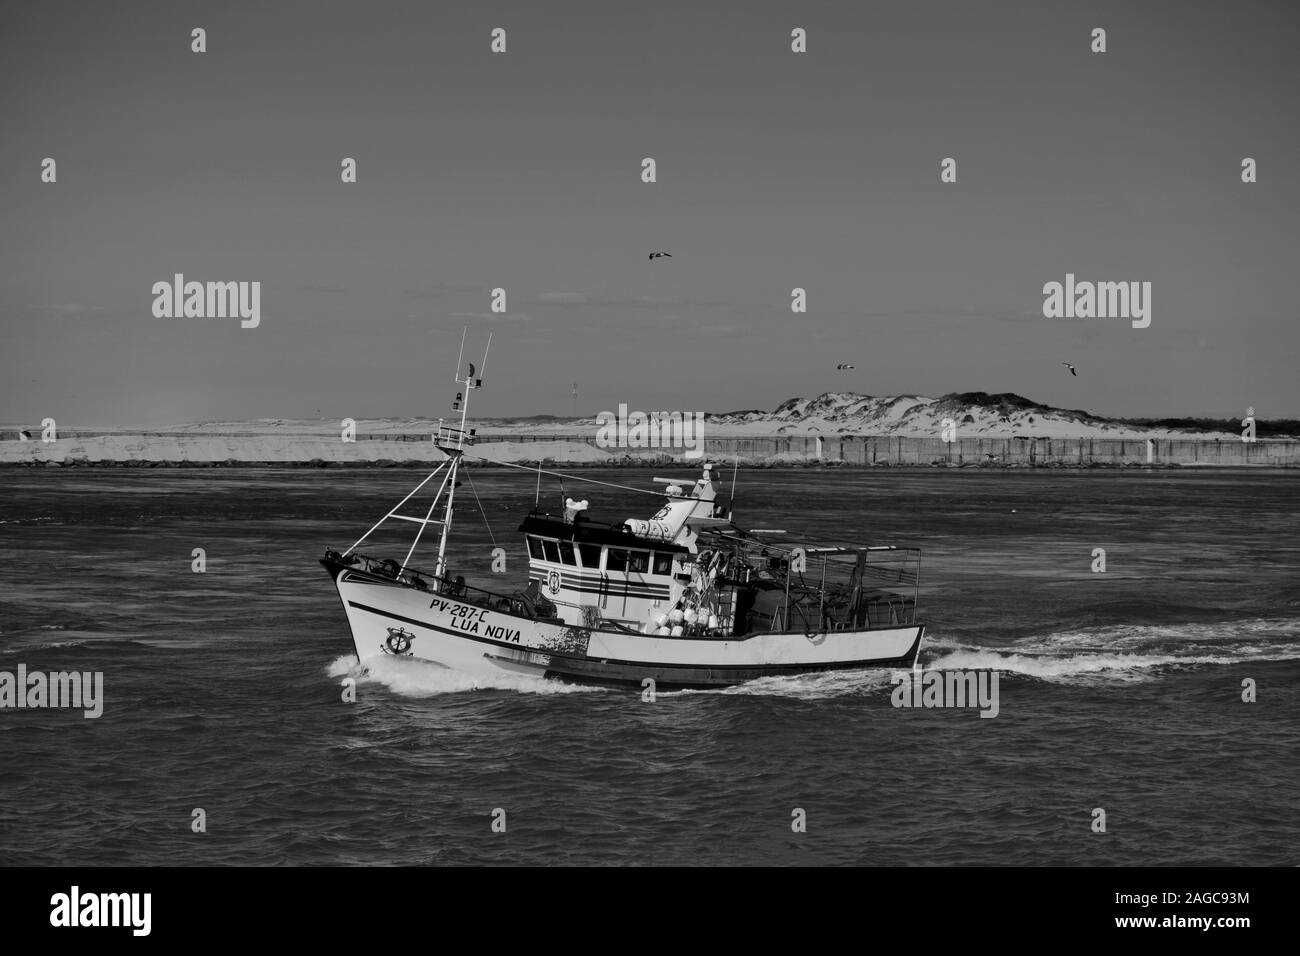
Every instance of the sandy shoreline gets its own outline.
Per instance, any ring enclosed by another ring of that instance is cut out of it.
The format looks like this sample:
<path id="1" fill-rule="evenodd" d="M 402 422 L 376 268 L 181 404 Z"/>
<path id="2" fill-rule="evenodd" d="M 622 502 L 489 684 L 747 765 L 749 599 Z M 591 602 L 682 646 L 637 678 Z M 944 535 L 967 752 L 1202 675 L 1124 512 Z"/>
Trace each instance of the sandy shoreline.
<path id="1" fill-rule="evenodd" d="M 541 462 L 568 467 L 692 466 L 707 458 L 756 468 L 816 464 L 840 467 L 961 467 L 1300 466 L 1300 441 L 1277 439 L 1243 442 L 1239 433 L 1148 427 L 1037 405 L 1016 395 L 956 394 L 937 399 L 914 396 L 875 398 L 854 393 L 826 393 L 814 399 L 791 399 L 771 412 L 747 411 L 703 416 L 687 424 L 680 416 L 667 432 L 648 426 L 645 414 L 619 409 L 621 427 L 614 429 L 612 417 L 483 418 L 466 424 L 477 432 L 477 443 L 466 453 L 470 462 L 484 459 L 516 464 Z M 439 419 L 406 417 L 382 419 L 268 419 L 190 423 L 157 428 L 60 426 L 51 429 L 0 424 L 0 466 L 143 467 L 285 466 L 290 467 L 419 467 L 436 465 L 446 457 L 434 441 Z"/>

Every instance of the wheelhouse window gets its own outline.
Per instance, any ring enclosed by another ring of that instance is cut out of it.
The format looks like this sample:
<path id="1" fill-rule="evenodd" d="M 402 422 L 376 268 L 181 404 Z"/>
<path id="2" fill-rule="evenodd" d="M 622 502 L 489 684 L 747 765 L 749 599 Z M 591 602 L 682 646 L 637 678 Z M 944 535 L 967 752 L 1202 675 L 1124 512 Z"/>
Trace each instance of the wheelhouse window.
<path id="1" fill-rule="evenodd" d="M 544 551 L 546 560 L 552 563 L 560 563 L 560 559 L 558 551 L 557 542 L 552 540 L 543 540 Z"/>
<path id="2" fill-rule="evenodd" d="M 623 549 L 610 548 L 607 552 L 606 559 L 606 570 L 614 572 L 626 572 L 628 564 L 628 552 Z"/>
<path id="3" fill-rule="evenodd" d="M 601 548 L 597 545 L 591 544 L 579 544 L 579 548 L 582 564 L 585 568 L 592 569 L 599 569 L 600 565 Z"/>
<path id="4" fill-rule="evenodd" d="M 539 560 L 543 560 L 543 548 L 540 540 L 533 536 L 527 536 L 527 542 L 528 548 L 531 558 Z"/>
<path id="5" fill-rule="evenodd" d="M 663 575 L 671 574 L 672 557 L 672 553 L 658 552 L 654 552 L 653 561 L 653 573 Z"/>
<path id="6" fill-rule="evenodd" d="M 650 552 L 638 550 L 629 550 L 628 567 L 628 571 L 634 573 L 644 573 L 648 570 L 649 564 Z"/>
<path id="7" fill-rule="evenodd" d="M 576 565 L 573 543 L 566 541 L 559 541 L 559 548 L 561 562 L 567 565 Z"/>

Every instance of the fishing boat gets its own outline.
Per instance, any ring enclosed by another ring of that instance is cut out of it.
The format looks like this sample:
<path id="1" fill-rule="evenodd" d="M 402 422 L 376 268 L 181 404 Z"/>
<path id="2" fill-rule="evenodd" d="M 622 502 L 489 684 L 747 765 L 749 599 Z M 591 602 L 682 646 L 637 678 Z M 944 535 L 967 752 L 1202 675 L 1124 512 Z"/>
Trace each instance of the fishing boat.
<path id="1" fill-rule="evenodd" d="M 433 438 L 446 459 L 344 553 L 328 549 L 321 561 L 335 582 L 361 663 L 381 654 L 429 662 L 477 675 L 525 674 L 580 683 L 627 684 L 666 689 L 721 687 L 759 678 L 843 669 L 914 666 L 925 631 L 917 616 L 920 549 L 889 546 L 846 546 L 793 538 L 786 530 L 747 531 L 733 521 L 735 474 L 729 501 L 719 500 L 719 466 L 705 461 L 699 477 L 653 479 L 659 490 L 631 489 L 656 496 L 659 506 L 650 517 L 601 522 L 589 515 L 590 501 L 567 498 L 554 514 L 536 506 L 520 523 L 530 565 L 527 584 L 515 591 L 472 586 L 450 566 L 447 551 L 459 473 L 477 438 L 467 419 L 470 394 L 483 383 L 472 362 L 462 378 L 464 338 L 456 373 L 459 426 L 440 422 Z M 380 526 L 393 519 L 419 525 L 404 559 L 373 556 L 356 551 Z M 417 570 L 410 562 L 427 527 L 438 527 L 437 556 L 432 571 Z M 398 513 L 435 479 L 440 479 L 424 516 Z M 565 480 L 593 481 L 574 474 Z"/>

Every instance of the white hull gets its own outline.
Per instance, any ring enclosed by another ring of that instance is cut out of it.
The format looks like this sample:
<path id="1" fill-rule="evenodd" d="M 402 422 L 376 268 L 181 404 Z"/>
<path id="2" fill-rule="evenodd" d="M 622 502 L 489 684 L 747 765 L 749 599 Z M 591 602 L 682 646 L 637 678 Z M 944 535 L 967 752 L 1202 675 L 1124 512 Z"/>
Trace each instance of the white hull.
<path id="1" fill-rule="evenodd" d="M 759 677 L 833 669 L 879 666 L 910 666 L 915 660 L 925 628 L 919 624 L 817 634 L 757 633 L 737 638 L 660 636 L 589 628 L 490 609 L 327 562 L 335 577 L 360 661 L 387 653 L 436 663 L 470 674 L 524 673 L 583 682 L 640 684 L 648 676 L 659 686 L 726 686 Z"/>

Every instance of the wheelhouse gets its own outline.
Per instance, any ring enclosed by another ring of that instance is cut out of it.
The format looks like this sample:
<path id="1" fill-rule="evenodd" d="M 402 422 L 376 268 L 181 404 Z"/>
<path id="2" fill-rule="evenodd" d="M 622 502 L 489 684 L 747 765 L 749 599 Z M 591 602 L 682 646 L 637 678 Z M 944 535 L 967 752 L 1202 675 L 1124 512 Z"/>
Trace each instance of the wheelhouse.
<path id="1" fill-rule="evenodd" d="M 637 536 L 622 526 L 598 526 L 579 516 L 573 521 L 536 511 L 525 518 L 519 529 L 524 535 L 529 555 L 530 579 L 537 582 L 543 594 L 560 608 L 560 616 L 575 623 L 589 624 L 595 619 L 639 628 L 652 612 L 674 598 L 676 577 L 690 552 L 682 545 Z"/>

